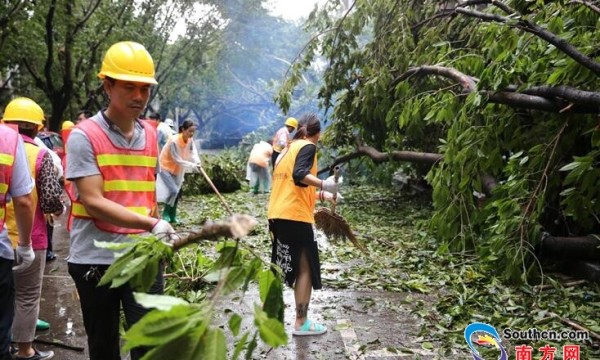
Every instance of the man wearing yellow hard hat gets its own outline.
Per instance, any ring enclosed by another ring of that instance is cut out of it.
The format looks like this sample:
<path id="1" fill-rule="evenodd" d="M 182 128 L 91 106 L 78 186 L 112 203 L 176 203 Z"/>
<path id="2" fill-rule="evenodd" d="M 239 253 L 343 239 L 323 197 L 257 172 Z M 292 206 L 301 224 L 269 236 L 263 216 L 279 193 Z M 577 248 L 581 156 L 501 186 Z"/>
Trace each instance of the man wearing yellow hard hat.
<path id="1" fill-rule="evenodd" d="M 74 280 L 79 294 L 91 360 L 120 359 L 120 341 L 119 337 L 120 311 L 121 306 L 125 315 L 126 327 L 130 327 L 149 311 L 134 301 L 131 287 L 127 284 L 112 290 L 107 286 L 96 286 L 106 270 L 114 261 L 114 252 L 95 247 L 94 241 L 120 243 L 132 241 L 128 235 L 149 232 L 168 240 L 175 236 L 174 231 L 169 223 L 158 218 L 155 189 L 155 178 L 158 168 L 158 150 L 156 129 L 139 119 L 147 104 L 152 85 L 156 84 L 153 59 L 144 46 L 136 42 L 124 41 L 112 45 L 105 54 L 98 77 L 103 80 L 103 88 L 108 99 L 108 106 L 90 118 L 78 123 L 69 136 L 67 147 L 67 159 L 66 178 L 74 184 L 71 215 L 69 273 Z M 149 292 L 157 294 L 163 291 L 162 270 L 159 269 L 156 281 Z M 141 349 L 132 349 L 131 359 L 140 359 L 146 352 Z"/>
<path id="2" fill-rule="evenodd" d="M 35 209 L 31 239 L 35 257 L 32 265 L 25 270 L 14 274 L 15 288 L 15 314 L 12 329 L 12 337 L 18 348 L 15 359 L 33 359 L 37 360 L 50 359 L 55 355 L 52 351 L 42 351 L 35 349 L 33 345 L 40 305 L 44 269 L 46 262 L 46 250 L 48 246 L 48 229 L 46 225 L 46 214 L 60 215 L 63 211 L 63 205 L 60 198 L 62 189 L 55 171 L 53 161 L 49 151 L 37 145 L 34 140 L 44 120 L 44 114 L 42 108 L 32 100 L 24 97 L 13 99 L 6 107 L 3 119 L 5 123 L 16 125 L 25 145 L 25 152 L 27 156 L 30 174 L 35 181 L 35 186 L 32 193 Z M 6 226 L 14 246 L 18 245 L 19 230 L 17 224 L 15 208 L 10 203 L 6 212 Z"/>
<path id="3" fill-rule="evenodd" d="M 273 169 L 275 168 L 277 158 L 282 150 L 288 145 L 291 139 L 291 133 L 296 129 L 298 125 L 298 121 L 292 117 L 288 117 L 285 122 L 283 127 L 279 129 L 275 134 L 272 141 L 273 151 L 271 161 Z"/>

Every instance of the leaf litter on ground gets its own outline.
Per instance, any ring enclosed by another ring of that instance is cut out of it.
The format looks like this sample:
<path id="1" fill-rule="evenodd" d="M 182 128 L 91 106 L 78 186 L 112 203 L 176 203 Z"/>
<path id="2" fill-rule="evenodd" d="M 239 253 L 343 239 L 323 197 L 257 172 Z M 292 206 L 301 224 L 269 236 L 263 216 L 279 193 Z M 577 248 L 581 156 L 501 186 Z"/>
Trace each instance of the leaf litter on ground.
<path id="1" fill-rule="evenodd" d="M 502 329 L 525 330 L 536 327 L 543 330 L 572 330 L 555 318 L 547 315 L 548 310 L 576 322 L 593 331 L 600 331 L 600 321 L 597 314 L 600 309 L 600 293 L 598 285 L 584 284 L 574 287 L 562 287 L 559 274 L 545 274 L 545 282 L 556 286 L 542 290 L 534 285 L 513 286 L 501 283 L 494 273 L 494 269 L 471 253 L 442 253 L 438 251 L 436 240 L 429 230 L 428 225 L 432 210 L 430 200 L 421 196 L 402 195 L 390 188 L 367 186 L 344 187 L 344 202 L 338 205 L 337 212 L 346 219 L 357 236 L 367 249 L 368 257 L 348 242 L 327 240 L 322 234 L 317 234 L 321 254 L 323 282 L 326 288 L 362 291 L 384 291 L 409 294 L 403 302 L 412 307 L 412 312 L 424 320 L 419 333 L 428 349 L 430 342 L 440 356 L 469 355 L 463 335 L 466 326 L 474 321 L 489 323 L 502 333 Z M 253 215 L 259 222 L 251 234 L 241 240 L 242 247 L 266 261 L 270 258 L 270 242 L 266 214 L 270 194 L 254 194 L 242 190 L 223 195 L 230 208 L 236 213 Z M 180 203 L 182 224 L 186 227 L 201 224 L 208 219 L 216 220 L 229 216 L 216 195 L 184 196 Z M 507 351 L 514 353 L 514 346 L 525 344 L 537 349 L 547 344 L 558 348 L 557 355 L 562 356 L 562 346 L 567 343 L 554 341 L 511 341 Z M 216 257 L 214 242 L 205 242 L 196 251 L 188 249 L 190 263 L 199 254 L 207 258 Z M 599 344 L 588 341 L 580 343 L 585 359 L 600 358 Z M 211 284 L 200 282 L 190 289 L 181 283 L 171 286 L 169 290 L 179 292 L 179 286 L 194 293 Z M 391 312 L 400 304 L 386 304 Z"/>

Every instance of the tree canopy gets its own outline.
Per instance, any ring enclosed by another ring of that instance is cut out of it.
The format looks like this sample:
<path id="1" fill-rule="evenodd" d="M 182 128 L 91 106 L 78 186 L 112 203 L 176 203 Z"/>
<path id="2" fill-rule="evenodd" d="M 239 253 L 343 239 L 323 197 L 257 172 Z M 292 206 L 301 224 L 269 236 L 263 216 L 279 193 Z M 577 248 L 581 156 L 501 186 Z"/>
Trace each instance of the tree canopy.
<path id="1" fill-rule="evenodd" d="M 312 13 L 308 23 L 315 35 L 279 93 L 279 102 L 284 109 L 289 105 L 289 93 L 299 83 L 300 76 L 313 60 L 321 57 L 328 63 L 319 96 L 323 106 L 331 112 L 332 124 L 326 137 L 329 145 L 347 149 L 343 161 L 359 156 L 383 155 L 383 160 L 412 160 L 397 154 L 401 151 L 431 154 L 426 178 L 433 188 L 433 199 L 436 211 L 431 223 L 442 251 L 475 251 L 511 280 L 525 281 L 539 269 L 535 248 L 544 232 L 562 236 L 585 235 L 600 230 L 599 167 L 600 128 L 598 115 L 600 108 L 599 78 L 600 74 L 600 10 L 590 1 L 468 0 L 464 1 L 357 0 L 343 10 L 342 1 L 329 1 L 325 7 Z M 484 206 L 474 195 L 486 194 Z"/>

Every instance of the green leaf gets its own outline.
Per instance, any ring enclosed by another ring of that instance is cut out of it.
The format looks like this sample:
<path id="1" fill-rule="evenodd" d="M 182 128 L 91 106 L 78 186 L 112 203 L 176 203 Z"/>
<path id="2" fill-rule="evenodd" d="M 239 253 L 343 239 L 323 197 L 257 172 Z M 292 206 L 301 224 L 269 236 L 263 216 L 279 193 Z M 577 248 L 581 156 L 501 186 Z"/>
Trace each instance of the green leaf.
<path id="1" fill-rule="evenodd" d="M 94 240 L 94 245 L 99 248 L 109 249 L 110 250 L 114 251 L 118 251 L 134 247 L 136 243 L 130 242 L 117 243 L 113 242 L 105 242 Z"/>
<path id="2" fill-rule="evenodd" d="M 126 341 L 123 351 L 127 351 L 135 347 L 142 346 L 151 346 L 165 344 L 187 333 L 190 328 L 194 326 L 194 322 L 190 321 L 190 317 L 199 312 L 198 310 L 189 306 L 184 306 L 180 305 L 174 307 L 169 311 L 152 310 L 130 328 L 123 336 Z"/>
<path id="3" fill-rule="evenodd" d="M 128 265 L 130 261 L 134 259 L 134 252 L 130 250 L 117 259 L 115 261 L 107 270 L 100 280 L 98 286 L 103 286 L 108 284 L 112 282 L 117 277 L 121 276 L 122 270 Z"/>
<path id="4" fill-rule="evenodd" d="M 252 360 L 253 358 L 253 353 L 257 346 L 257 334 L 255 333 L 252 339 L 248 344 L 245 359 L 248 360 Z"/>
<path id="5" fill-rule="evenodd" d="M 277 347 L 286 344 L 288 339 L 283 323 L 275 319 L 271 318 L 267 318 L 266 320 L 260 321 L 258 325 L 260 336 L 263 341 L 269 345 L 273 347 Z"/>
<path id="6" fill-rule="evenodd" d="M 578 167 L 581 164 L 578 162 L 572 162 L 560 168 L 559 171 L 569 171 L 574 169 Z"/>
<path id="7" fill-rule="evenodd" d="M 145 269 L 145 264 L 148 258 L 148 255 L 143 255 L 132 259 L 130 261 L 128 256 L 128 262 L 127 262 L 117 277 L 114 278 L 111 284 L 110 288 L 117 288 L 126 283 L 140 272 Z M 156 276 L 156 273 L 153 275 Z"/>
<path id="8" fill-rule="evenodd" d="M 227 349 L 226 340 L 225 336 L 223 332 L 219 327 L 215 329 L 206 331 L 202 339 L 204 350 L 203 355 L 204 355 L 203 359 L 220 360 L 226 360 Z"/>
<path id="9" fill-rule="evenodd" d="M 229 321 L 228 325 L 234 336 L 237 336 L 241 327 L 242 320 L 241 316 L 236 313 L 233 313 L 229 320 Z"/>
<path id="10" fill-rule="evenodd" d="M 270 269 L 266 269 L 266 270 L 261 271 L 258 276 L 259 288 L 260 300 L 264 303 L 266 299 L 268 293 L 270 289 L 271 285 L 275 280 L 275 276 L 271 270 Z"/>
<path id="11" fill-rule="evenodd" d="M 154 308 L 163 311 L 167 311 L 171 310 L 174 306 L 183 305 L 189 305 L 189 303 L 184 300 L 180 298 L 171 296 L 163 295 L 155 295 L 144 293 L 134 292 L 134 298 L 136 302 L 146 308 Z"/>
<path id="12" fill-rule="evenodd" d="M 185 334 L 176 338 L 166 341 L 159 346 L 149 351 L 141 360 L 162 360 L 166 359 L 191 360 L 205 359 L 204 354 L 203 342 L 200 339 L 203 332 L 199 329 Z"/>
<path id="13" fill-rule="evenodd" d="M 232 360 L 237 360 L 237 359 L 246 345 L 247 337 L 248 339 L 249 333 L 247 332 L 238 340 L 237 340 L 234 352 L 232 356 Z"/>

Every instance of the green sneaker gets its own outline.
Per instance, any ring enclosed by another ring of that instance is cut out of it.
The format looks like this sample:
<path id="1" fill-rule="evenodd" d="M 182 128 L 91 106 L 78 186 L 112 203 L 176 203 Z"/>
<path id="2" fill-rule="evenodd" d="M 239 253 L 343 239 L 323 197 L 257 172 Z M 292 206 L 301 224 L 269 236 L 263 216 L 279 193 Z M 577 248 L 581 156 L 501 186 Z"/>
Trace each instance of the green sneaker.
<path id="1" fill-rule="evenodd" d="M 50 328 L 50 324 L 48 322 L 38 319 L 36 325 L 36 330 L 41 330 L 39 331 L 47 330 Z"/>

